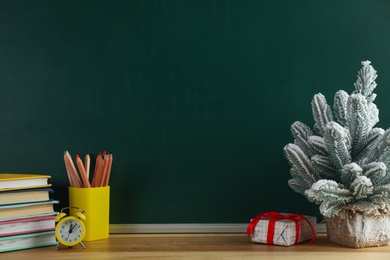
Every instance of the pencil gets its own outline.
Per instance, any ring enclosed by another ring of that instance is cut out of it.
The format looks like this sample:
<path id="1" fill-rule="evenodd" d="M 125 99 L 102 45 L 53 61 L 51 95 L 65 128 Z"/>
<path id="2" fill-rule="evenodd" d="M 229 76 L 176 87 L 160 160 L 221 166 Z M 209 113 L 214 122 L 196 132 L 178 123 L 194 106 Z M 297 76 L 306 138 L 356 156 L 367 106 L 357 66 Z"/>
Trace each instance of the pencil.
<path id="1" fill-rule="evenodd" d="M 101 181 L 103 177 L 104 165 L 104 158 L 102 154 L 99 158 L 98 165 L 97 177 L 97 181 L 96 183 L 97 187 L 100 187 L 101 185 Z"/>
<path id="2" fill-rule="evenodd" d="M 78 167 L 80 174 L 81 177 L 85 188 L 90 188 L 91 186 L 88 180 L 84 166 L 82 161 L 78 154 L 76 154 L 76 163 Z"/>
<path id="3" fill-rule="evenodd" d="M 94 187 L 98 187 L 100 183 L 102 167 L 102 155 L 103 154 L 99 153 L 96 159 L 95 166 L 94 175 L 92 183 L 93 188 Z"/>
<path id="4" fill-rule="evenodd" d="M 71 174 L 70 173 L 70 168 L 67 161 L 66 157 L 66 153 L 64 150 L 64 161 L 68 177 L 69 183 L 70 186 L 74 186 L 74 182 Z"/>
<path id="5" fill-rule="evenodd" d="M 90 182 L 90 164 L 91 159 L 89 154 L 86 154 L 85 158 L 84 163 L 78 154 L 76 154 L 76 162 L 79 173 L 76 169 L 75 165 L 69 152 L 66 150 L 64 153 L 64 160 L 68 178 L 71 187 L 83 187 L 87 188 L 94 187 L 101 187 L 108 186 L 109 181 L 111 172 L 113 156 L 111 152 L 107 153 L 106 151 L 102 152 L 99 152 L 95 162 L 95 166 L 93 175 Z"/>
<path id="6" fill-rule="evenodd" d="M 105 155 L 103 161 L 103 169 L 101 177 L 99 186 L 101 187 L 106 185 L 105 184 L 107 175 L 107 174 L 109 163 L 109 155 Z"/>
<path id="7" fill-rule="evenodd" d="M 111 169 L 112 167 L 113 155 L 111 152 L 109 155 L 108 167 L 107 172 L 105 179 L 105 181 L 104 186 L 108 186 L 110 177 Z"/>
<path id="8" fill-rule="evenodd" d="M 65 165 L 69 173 L 70 180 L 70 184 L 72 187 L 76 187 L 77 186 L 74 174 L 68 158 L 67 154 L 64 155 Z"/>
<path id="9" fill-rule="evenodd" d="M 74 182 L 74 187 L 82 187 L 82 184 L 72 159 L 68 151 L 67 150 L 65 155 L 69 165 L 70 173 Z"/>
<path id="10" fill-rule="evenodd" d="M 90 155 L 88 154 L 86 154 L 84 164 L 86 175 L 86 176 L 89 181 L 90 165 Z"/>

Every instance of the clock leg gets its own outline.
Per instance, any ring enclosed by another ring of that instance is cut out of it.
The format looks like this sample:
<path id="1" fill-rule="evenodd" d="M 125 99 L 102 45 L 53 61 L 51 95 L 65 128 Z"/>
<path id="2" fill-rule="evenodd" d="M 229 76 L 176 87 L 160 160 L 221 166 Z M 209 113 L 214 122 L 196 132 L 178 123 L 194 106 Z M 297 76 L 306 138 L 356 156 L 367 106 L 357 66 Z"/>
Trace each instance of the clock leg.
<path id="1" fill-rule="evenodd" d="M 84 248 L 82 249 L 86 249 L 86 248 L 82 242 L 80 242 L 80 245 Z"/>

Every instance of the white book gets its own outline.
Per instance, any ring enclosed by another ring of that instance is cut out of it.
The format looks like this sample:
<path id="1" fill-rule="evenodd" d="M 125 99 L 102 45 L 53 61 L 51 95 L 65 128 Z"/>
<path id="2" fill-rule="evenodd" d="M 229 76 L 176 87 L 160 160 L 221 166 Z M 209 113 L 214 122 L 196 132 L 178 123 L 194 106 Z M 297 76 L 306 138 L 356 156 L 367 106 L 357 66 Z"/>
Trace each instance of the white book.
<path id="1" fill-rule="evenodd" d="M 5 190 L 23 189 L 32 188 L 44 187 L 51 186 L 51 184 L 48 184 L 48 179 L 52 177 L 48 175 L 35 174 L 1 173 L 0 174 L 0 191 Z"/>

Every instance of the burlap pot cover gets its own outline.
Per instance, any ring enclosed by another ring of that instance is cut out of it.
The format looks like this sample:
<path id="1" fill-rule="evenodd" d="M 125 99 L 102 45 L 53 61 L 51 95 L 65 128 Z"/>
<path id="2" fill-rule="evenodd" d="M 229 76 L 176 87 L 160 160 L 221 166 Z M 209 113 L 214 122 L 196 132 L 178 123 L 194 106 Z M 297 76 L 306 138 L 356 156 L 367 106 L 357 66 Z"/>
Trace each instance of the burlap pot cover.
<path id="1" fill-rule="evenodd" d="M 380 210 L 376 209 L 366 212 L 361 212 L 347 207 L 338 214 L 330 218 L 325 218 L 328 239 L 333 242 L 341 245 L 355 248 L 372 247 L 382 246 L 390 244 L 390 212 L 387 210 Z"/>

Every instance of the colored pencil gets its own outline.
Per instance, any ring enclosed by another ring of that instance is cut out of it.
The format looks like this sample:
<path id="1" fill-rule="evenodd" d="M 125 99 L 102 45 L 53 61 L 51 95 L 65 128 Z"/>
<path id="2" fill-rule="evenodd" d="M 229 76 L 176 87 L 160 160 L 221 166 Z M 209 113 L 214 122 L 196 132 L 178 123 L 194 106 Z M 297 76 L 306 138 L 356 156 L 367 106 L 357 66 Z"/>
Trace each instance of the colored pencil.
<path id="1" fill-rule="evenodd" d="M 103 186 L 108 186 L 109 182 L 110 176 L 112 166 L 113 156 L 111 152 L 109 155 L 108 167 L 107 172 L 105 178 L 105 182 Z"/>
<path id="2" fill-rule="evenodd" d="M 78 167 L 80 174 L 81 177 L 83 182 L 83 187 L 88 188 L 92 187 L 91 186 L 88 180 L 85 169 L 82 161 L 78 154 L 76 154 L 76 163 Z"/>
<path id="3" fill-rule="evenodd" d="M 96 159 L 95 164 L 94 174 L 92 183 L 92 187 L 98 187 L 98 186 L 100 182 L 99 179 L 100 181 L 100 175 L 99 177 L 101 165 L 101 153 L 99 153 Z"/>
<path id="4" fill-rule="evenodd" d="M 84 163 L 78 154 L 76 154 L 76 162 L 79 172 L 77 172 L 75 165 L 69 152 L 65 150 L 64 155 L 64 160 L 68 178 L 71 187 L 87 188 L 94 187 L 101 187 L 108 186 L 111 172 L 113 156 L 112 153 L 107 153 L 105 150 L 103 153 L 99 152 L 95 162 L 95 166 L 93 176 L 90 183 L 90 167 L 91 159 L 89 154 L 86 154 L 85 158 Z"/>
<path id="5" fill-rule="evenodd" d="M 68 151 L 67 150 L 65 155 L 69 166 L 70 172 L 71 175 L 74 182 L 74 187 L 82 187 L 82 184 L 72 159 Z"/>
<path id="6" fill-rule="evenodd" d="M 70 184 L 70 186 L 74 186 L 74 183 L 72 175 L 70 173 L 70 169 L 69 165 L 67 161 L 66 154 L 65 156 L 66 152 L 64 152 L 64 161 L 68 177 L 69 182 Z"/>
<path id="7" fill-rule="evenodd" d="M 90 170 L 90 155 L 88 154 L 86 154 L 84 164 L 86 175 L 88 180 L 89 180 Z"/>
<path id="8" fill-rule="evenodd" d="M 106 154 L 103 158 L 103 168 L 101 176 L 99 185 L 100 187 L 105 186 L 106 179 L 109 163 L 109 155 Z"/>

